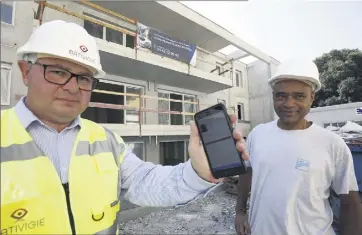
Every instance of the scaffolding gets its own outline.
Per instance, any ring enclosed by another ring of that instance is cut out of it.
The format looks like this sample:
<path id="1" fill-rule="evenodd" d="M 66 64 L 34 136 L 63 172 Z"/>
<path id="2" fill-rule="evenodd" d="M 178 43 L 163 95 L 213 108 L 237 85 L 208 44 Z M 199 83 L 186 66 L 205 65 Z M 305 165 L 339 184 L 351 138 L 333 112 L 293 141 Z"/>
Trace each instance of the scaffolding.
<path id="1" fill-rule="evenodd" d="M 199 110 L 201 105 L 202 109 L 206 108 L 211 105 L 205 104 L 200 104 L 199 100 L 195 95 L 195 102 L 189 101 L 166 98 L 152 96 L 141 94 L 130 94 L 126 93 L 95 89 L 93 93 L 101 93 L 111 95 L 124 96 L 125 101 L 128 96 L 138 98 L 138 104 L 134 105 L 125 105 L 94 102 L 90 102 L 88 107 L 91 107 L 105 109 L 126 110 L 130 110 L 138 112 L 139 136 L 142 136 L 143 113 L 151 112 L 156 113 L 165 113 L 179 115 L 192 116 Z M 52 9 L 57 11 L 77 18 L 82 19 L 101 26 L 109 28 L 128 35 L 133 36 L 136 44 L 136 33 L 124 28 L 113 25 L 93 18 L 88 16 L 73 12 L 65 7 L 65 4 L 61 7 L 46 1 L 35 1 L 38 5 L 38 9 L 34 16 L 35 19 L 39 21 L 40 26 L 42 24 L 44 12 L 46 8 Z M 184 104 L 191 104 L 196 106 L 194 112 L 172 111 L 164 109 L 152 108 L 144 107 L 145 101 L 148 100 L 160 100 L 172 102 L 180 102 Z M 137 20 L 131 19 L 122 15 L 88 1 L 81 0 L 79 3 L 98 11 L 102 12 L 127 22 L 134 25 L 137 25 Z M 222 66 L 232 65 L 231 61 L 214 54 L 204 49 L 197 47 L 198 50 L 201 51 L 207 55 L 211 55 L 224 62 Z M 211 64 L 216 67 L 220 66 L 216 63 L 210 62 L 199 57 L 196 59 L 206 63 Z M 136 55 L 138 50 L 142 49 L 141 48 L 134 47 Z M 231 107 L 231 112 L 235 112 L 234 107 Z M 230 67 L 227 71 L 232 71 L 232 67 Z M 209 72 L 211 73 L 217 70 L 217 68 Z M 16 98 L 21 99 L 18 95 Z"/>

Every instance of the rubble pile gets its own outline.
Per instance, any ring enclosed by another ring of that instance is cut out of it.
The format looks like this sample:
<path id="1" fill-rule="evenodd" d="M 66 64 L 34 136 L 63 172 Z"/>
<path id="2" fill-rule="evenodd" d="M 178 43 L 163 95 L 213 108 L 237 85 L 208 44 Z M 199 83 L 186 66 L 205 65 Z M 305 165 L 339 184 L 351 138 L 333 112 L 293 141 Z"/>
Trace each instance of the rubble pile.
<path id="1" fill-rule="evenodd" d="M 234 224 L 235 212 L 236 196 L 227 192 L 226 190 L 216 190 L 211 192 L 210 192 L 204 197 L 189 203 L 188 205 L 176 208 L 169 208 L 132 220 L 120 224 L 120 234 L 128 235 L 139 234 L 223 234 L 235 234 Z M 221 187 L 225 187 L 225 185 L 221 185 Z"/>

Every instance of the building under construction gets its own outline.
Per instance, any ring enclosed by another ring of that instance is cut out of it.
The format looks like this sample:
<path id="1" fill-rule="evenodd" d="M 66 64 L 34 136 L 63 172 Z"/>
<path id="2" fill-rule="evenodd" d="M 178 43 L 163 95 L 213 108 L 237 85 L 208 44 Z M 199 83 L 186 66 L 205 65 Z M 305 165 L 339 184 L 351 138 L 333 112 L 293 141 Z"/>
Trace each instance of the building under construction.
<path id="1" fill-rule="evenodd" d="M 26 95 L 26 89 L 21 80 L 21 75 L 17 65 L 15 53 L 18 47 L 25 43 L 33 30 L 42 23 L 58 19 L 76 23 L 82 26 L 95 38 L 99 48 L 102 65 L 107 74 L 92 94 L 91 103 L 82 116 L 101 124 L 118 134 L 133 148 L 135 153 L 142 159 L 156 163 L 171 165 L 186 161 L 188 157 L 187 150 L 189 131 L 188 125 L 195 112 L 221 101 L 238 116 L 238 126 L 247 135 L 254 126 L 260 123 L 272 120 L 274 116 L 270 91 L 266 81 L 279 62 L 245 42 L 230 32 L 177 1 L 83 1 L 77 2 L 33 1 L 1 1 L 1 109 L 13 107 L 22 95 Z M 246 63 L 250 58 L 254 58 L 254 63 Z"/>

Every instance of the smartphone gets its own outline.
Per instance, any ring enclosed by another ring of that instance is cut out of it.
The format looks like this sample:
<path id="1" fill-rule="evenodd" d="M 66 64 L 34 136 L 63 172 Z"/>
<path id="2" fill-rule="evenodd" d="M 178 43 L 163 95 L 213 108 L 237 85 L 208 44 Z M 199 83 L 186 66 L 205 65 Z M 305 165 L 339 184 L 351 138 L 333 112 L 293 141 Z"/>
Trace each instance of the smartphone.
<path id="1" fill-rule="evenodd" d="M 241 154 L 236 147 L 236 141 L 233 136 L 233 128 L 229 116 L 225 107 L 222 103 L 218 103 L 218 104 L 198 112 L 194 115 L 195 123 L 198 129 L 200 136 L 208 161 L 213 176 L 217 179 L 246 173 L 246 166 L 241 156 Z"/>

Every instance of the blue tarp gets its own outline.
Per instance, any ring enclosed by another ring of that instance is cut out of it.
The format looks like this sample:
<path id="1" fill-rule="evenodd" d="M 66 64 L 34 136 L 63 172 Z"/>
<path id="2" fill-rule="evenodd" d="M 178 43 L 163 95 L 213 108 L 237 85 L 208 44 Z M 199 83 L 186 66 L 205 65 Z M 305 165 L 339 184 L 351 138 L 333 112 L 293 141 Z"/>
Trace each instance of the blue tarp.
<path id="1" fill-rule="evenodd" d="M 362 144 L 348 144 L 349 147 L 352 153 L 354 164 L 355 172 L 357 180 L 357 182 L 359 186 L 359 190 L 362 194 Z"/>
<path id="2" fill-rule="evenodd" d="M 361 202 L 362 204 L 362 145 L 360 144 L 347 144 L 351 151 L 353 158 L 354 165 L 355 171 L 356 176 L 359 187 Z M 339 230 L 339 223 L 340 201 L 337 195 L 336 195 L 332 193 L 332 195 L 330 199 L 330 203 L 334 214 L 334 219 L 333 226 L 337 233 Z"/>

